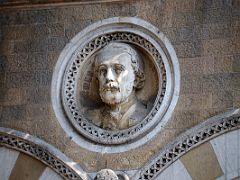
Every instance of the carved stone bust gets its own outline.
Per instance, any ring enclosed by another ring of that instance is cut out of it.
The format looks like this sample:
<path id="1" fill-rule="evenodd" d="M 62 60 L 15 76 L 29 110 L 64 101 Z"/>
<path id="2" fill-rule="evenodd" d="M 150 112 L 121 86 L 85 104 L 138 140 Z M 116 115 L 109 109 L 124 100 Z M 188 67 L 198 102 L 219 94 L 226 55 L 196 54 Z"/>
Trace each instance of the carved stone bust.
<path id="1" fill-rule="evenodd" d="M 95 180 L 119 180 L 119 179 L 115 172 L 110 169 L 101 169 L 103 170 L 99 171 L 94 179 Z"/>
<path id="2" fill-rule="evenodd" d="M 129 178 L 125 173 L 121 172 L 119 172 L 117 173 L 110 169 L 103 169 L 98 172 L 97 173 L 94 179 L 95 180 L 129 180 Z"/>
<path id="3" fill-rule="evenodd" d="M 128 44 L 124 43 L 116 42 L 112 42 L 107 45 L 96 53 L 94 60 L 93 67 L 94 75 L 98 82 L 99 94 L 104 105 L 102 107 L 95 109 L 88 109 L 86 113 L 89 119 L 96 125 L 104 129 L 111 130 L 119 130 L 128 128 L 135 125 L 147 115 L 147 106 L 138 100 L 135 94 L 135 91 L 141 89 L 144 85 L 145 78 L 143 71 L 143 65 L 137 52 L 134 48 Z"/>
<path id="4" fill-rule="evenodd" d="M 84 30 L 78 33 L 64 49 L 61 54 L 55 68 L 52 81 L 52 102 L 55 114 L 59 122 L 69 136 L 73 137 L 73 141 L 80 146 L 95 152 L 102 152 L 115 153 L 124 152 L 132 149 L 144 144 L 161 130 L 170 118 L 178 99 L 180 84 L 180 73 L 178 61 L 176 54 L 168 39 L 155 27 L 147 22 L 137 18 L 129 17 L 114 17 L 97 22 L 89 26 Z M 144 137 L 148 134 L 148 138 Z"/>

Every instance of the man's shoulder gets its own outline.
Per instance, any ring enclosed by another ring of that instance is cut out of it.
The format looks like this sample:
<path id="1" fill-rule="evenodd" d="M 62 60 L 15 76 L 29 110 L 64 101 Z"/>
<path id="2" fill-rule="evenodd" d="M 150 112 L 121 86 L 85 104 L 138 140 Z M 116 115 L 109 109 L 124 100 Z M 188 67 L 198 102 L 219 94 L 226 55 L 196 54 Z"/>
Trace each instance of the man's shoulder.
<path id="1" fill-rule="evenodd" d="M 92 109 L 90 108 L 85 110 L 85 113 L 84 113 L 87 118 L 89 122 L 91 122 L 96 125 L 99 126 L 101 125 L 102 109 L 103 109 L 101 106 L 100 108 L 96 108 Z"/>
<path id="2" fill-rule="evenodd" d="M 142 101 L 137 101 L 136 104 L 133 105 L 133 109 L 134 109 L 133 113 L 129 116 L 129 125 L 132 126 L 137 124 L 143 120 L 147 115 L 149 111 L 149 110 L 146 105 L 141 102 Z"/>

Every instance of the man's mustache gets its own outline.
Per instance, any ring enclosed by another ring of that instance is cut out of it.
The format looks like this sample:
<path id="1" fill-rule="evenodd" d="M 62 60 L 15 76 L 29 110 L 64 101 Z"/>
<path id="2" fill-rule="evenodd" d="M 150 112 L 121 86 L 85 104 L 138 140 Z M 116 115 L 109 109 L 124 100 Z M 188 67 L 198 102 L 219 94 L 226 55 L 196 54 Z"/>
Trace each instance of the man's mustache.
<path id="1" fill-rule="evenodd" d="M 119 86 L 117 82 L 108 82 L 110 83 L 106 83 L 104 86 L 103 84 L 102 91 L 119 91 L 120 93 L 120 89 Z"/>

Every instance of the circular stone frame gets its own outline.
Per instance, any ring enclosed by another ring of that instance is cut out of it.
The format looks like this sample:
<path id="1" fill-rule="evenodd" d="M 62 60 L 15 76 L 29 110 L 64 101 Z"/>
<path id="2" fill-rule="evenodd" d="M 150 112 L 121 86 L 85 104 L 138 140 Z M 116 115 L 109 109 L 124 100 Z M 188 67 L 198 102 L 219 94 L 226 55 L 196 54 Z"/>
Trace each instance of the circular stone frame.
<path id="1" fill-rule="evenodd" d="M 95 23 L 89 26 L 76 35 L 64 49 L 61 54 L 55 67 L 52 83 L 52 101 L 54 110 L 58 120 L 65 131 L 78 145 L 92 151 L 113 153 L 126 151 L 141 145 L 153 137 L 164 125 L 170 117 L 176 104 L 179 95 L 180 81 L 180 73 L 178 61 L 176 54 L 172 46 L 166 37 L 155 27 L 147 22 L 137 18 L 129 17 L 116 17 L 103 20 Z M 127 129 L 116 131 L 110 131 L 102 129 L 87 121 L 77 106 L 76 91 L 76 78 L 82 64 L 95 52 L 109 43 L 114 41 L 130 43 L 142 48 L 152 56 L 160 79 L 158 93 L 152 109 L 146 117 L 138 124 Z"/>

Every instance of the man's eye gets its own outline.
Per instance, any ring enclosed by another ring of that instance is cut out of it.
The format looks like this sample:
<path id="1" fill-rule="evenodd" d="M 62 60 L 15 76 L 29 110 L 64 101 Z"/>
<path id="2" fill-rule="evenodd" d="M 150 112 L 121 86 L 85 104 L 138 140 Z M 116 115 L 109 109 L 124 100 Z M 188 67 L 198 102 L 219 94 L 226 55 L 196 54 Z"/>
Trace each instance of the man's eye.
<path id="1" fill-rule="evenodd" d="M 123 70 L 124 72 L 124 67 L 122 66 L 116 66 L 114 69 L 117 74 L 120 74 Z"/>
<path id="2" fill-rule="evenodd" d="M 105 75 L 106 73 L 106 69 L 102 68 L 103 69 L 99 69 L 99 74 L 101 75 Z"/>
<path id="3" fill-rule="evenodd" d="M 118 75 L 119 74 L 122 72 L 122 69 L 115 69 L 115 71 Z"/>

